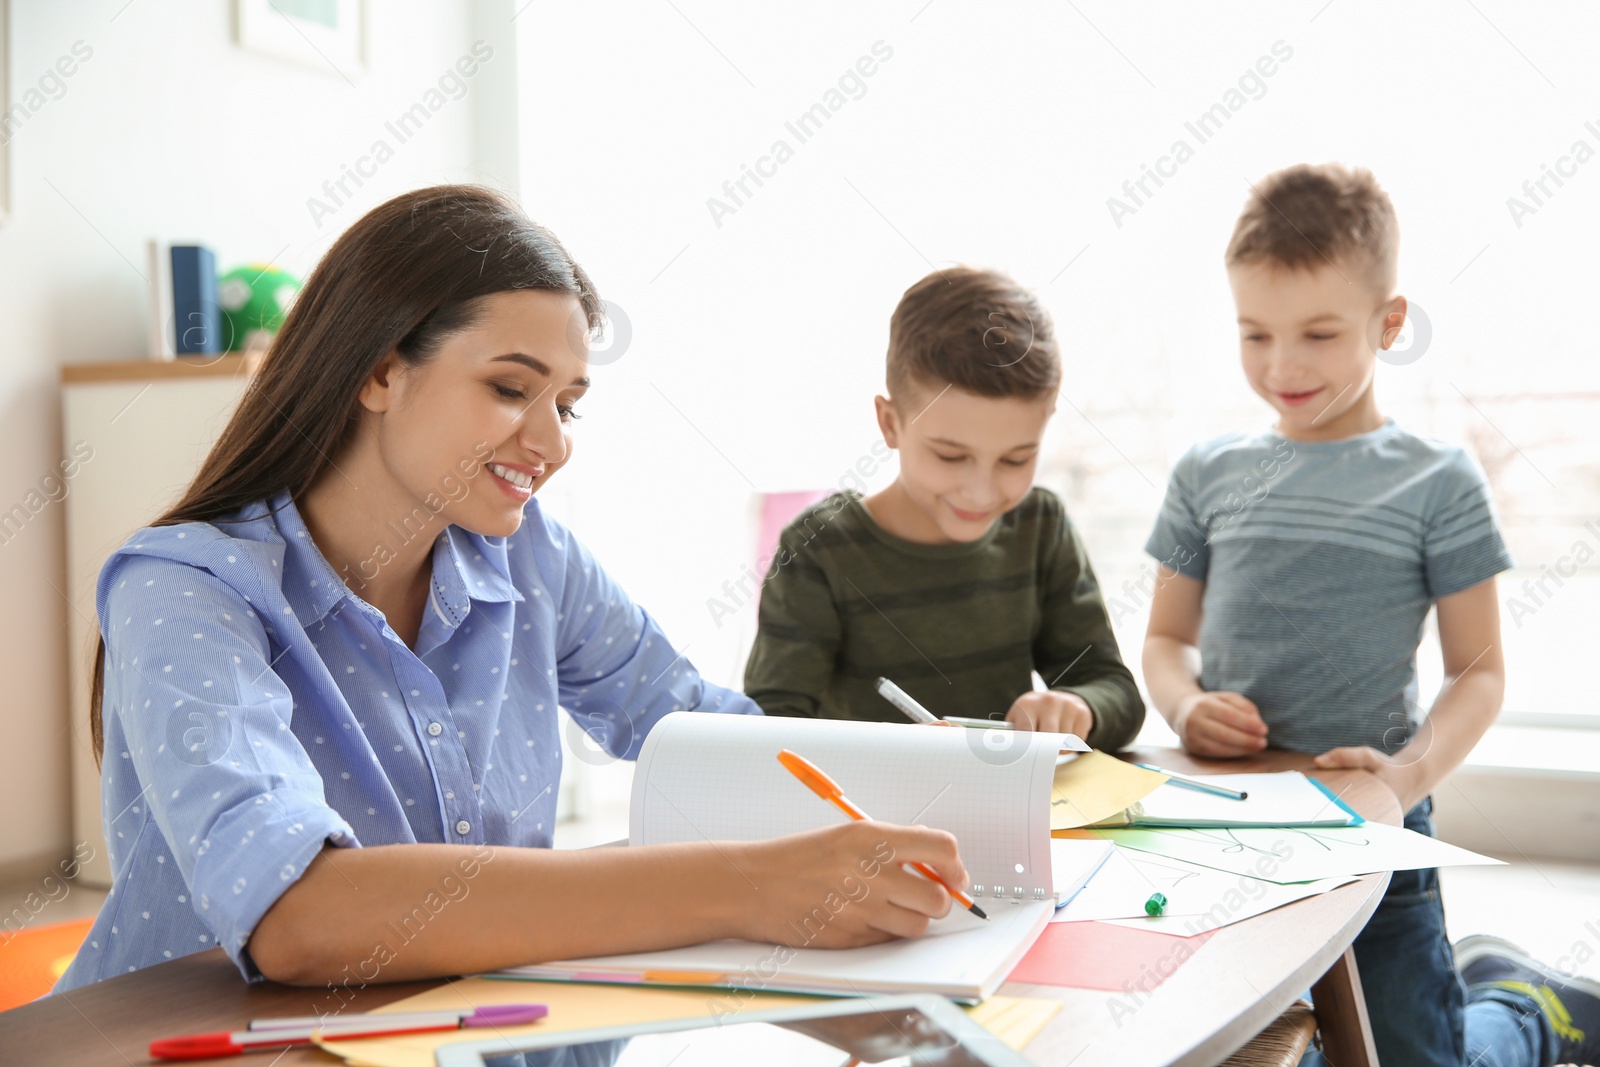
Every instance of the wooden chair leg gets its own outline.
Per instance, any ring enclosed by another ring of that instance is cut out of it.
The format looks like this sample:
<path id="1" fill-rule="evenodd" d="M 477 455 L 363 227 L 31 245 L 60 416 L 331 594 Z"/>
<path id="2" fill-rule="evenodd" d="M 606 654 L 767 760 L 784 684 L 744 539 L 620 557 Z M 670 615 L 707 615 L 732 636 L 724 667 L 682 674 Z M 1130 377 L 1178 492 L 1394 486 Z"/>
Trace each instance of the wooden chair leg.
<path id="1" fill-rule="evenodd" d="M 1353 948 L 1347 948 L 1342 956 L 1312 988 L 1312 997 L 1322 1039 L 1322 1054 L 1331 1067 L 1379 1067 Z"/>

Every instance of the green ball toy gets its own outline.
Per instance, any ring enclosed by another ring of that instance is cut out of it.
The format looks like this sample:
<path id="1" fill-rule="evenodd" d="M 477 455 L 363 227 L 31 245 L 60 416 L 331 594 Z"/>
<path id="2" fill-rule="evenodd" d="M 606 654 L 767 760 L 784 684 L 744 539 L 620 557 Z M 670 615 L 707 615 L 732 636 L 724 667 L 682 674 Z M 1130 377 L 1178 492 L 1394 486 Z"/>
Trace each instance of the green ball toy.
<path id="1" fill-rule="evenodd" d="M 301 286 L 300 282 L 288 273 L 270 265 L 257 263 L 234 268 L 218 278 L 218 301 L 224 317 L 224 335 L 228 341 L 227 350 L 263 349 L 269 345 L 283 321 Z"/>

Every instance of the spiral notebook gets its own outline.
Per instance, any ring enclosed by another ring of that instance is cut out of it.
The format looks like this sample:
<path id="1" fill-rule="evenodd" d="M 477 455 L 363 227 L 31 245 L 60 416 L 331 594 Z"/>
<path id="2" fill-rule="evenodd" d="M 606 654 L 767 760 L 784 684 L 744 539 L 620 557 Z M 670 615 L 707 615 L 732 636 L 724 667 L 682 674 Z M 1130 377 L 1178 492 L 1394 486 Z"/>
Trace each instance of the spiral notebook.
<path id="1" fill-rule="evenodd" d="M 726 941 L 665 951 L 562 961 L 498 972 L 495 977 L 703 985 L 842 994 L 926 991 L 975 1002 L 992 993 L 1045 927 L 1058 901 L 1049 830 L 1050 790 L 1063 735 L 928 728 L 901 724 L 675 713 L 655 724 L 637 760 L 630 816 L 630 844 L 765 839 L 842 823 L 846 817 L 792 776 L 775 758 L 781 749 L 792 749 L 829 774 L 852 800 L 876 820 L 943 828 L 955 836 L 972 884 L 966 888 L 992 918 L 984 923 L 958 907 L 924 937 L 841 951 Z M 1061 889 L 1070 895 L 1082 878 L 1070 875 Z M 797 927 L 797 941 L 804 942 L 810 927 Z M 829 913 L 823 909 L 813 921 L 820 926 Z"/>

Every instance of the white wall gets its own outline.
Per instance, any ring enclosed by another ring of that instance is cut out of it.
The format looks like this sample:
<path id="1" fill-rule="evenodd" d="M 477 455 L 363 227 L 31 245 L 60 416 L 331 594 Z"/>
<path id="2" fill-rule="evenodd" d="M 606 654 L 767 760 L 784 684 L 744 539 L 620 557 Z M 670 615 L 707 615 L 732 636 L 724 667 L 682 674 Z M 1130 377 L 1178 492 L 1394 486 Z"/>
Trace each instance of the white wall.
<path id="1" fill-rule="evenodd" d="M 1462 443 L 1488 468 L 1508 541 L 1522 569 L 1503 580 L 1512 712 L 1594 712 L 1583 674 L 1600 576 L 1595 563 L 1532 620 L 1509 601 L 1524 579 L 1597 537 L 1582 525 L 1600 512 L 1600 365 L 1587 332 L 1597 280 L 1592 236 L 1600 222 L 1600 162 L 1573 163 L 1577 140 L 1599 155 L 1593 7 L 1386 5 L 1368 0 L 1161 6 L 1159 17 L 1114 4 L 812 3 L 802 9 L 698 0 L 673 6 L 534 5 L 517 22 L 530 63 L 523 84 L 524 204 L 563 237 L 633 324 L 632 346 L 611 365 L 597 367 L 571 467 L 575 528 L 699 666 L 720 681 L 737 680 L 740 628 L 714 624 L 705 605 L 750 555 L 744 518 L 752 492 L 832 486 L 877 439 L 869 398 L 881 388 L 888 316 L 903 289 L 937 265 L 965 262 L 1007 270 L 1036 291 L 1054 317 L 1065 364 L 1064 400 L 1052 425 L 1038 480 L 1062 494 L 1086 538 L 1112 605 L 1126 656 L 1137 659 L 1147 597 L 1123 591 L 1151 565 L 1142 551 L 1172 463 L 1192 441 L 1268 424 L 1271 411 L 1245 386 L 1221 253 L 1253 181 L 1292 162 L 1337 160 L 1372 168 L 1395 202 L 1402 229 L 1400 288 L 1432 323 L 1431 345 L 1413 363 L 1378 367 L 1382 408 L 1411 428 Z M 1507 209 L 1547 165 L 1569 175 L 1531 216 Z M 1188 126 L 1232 93 L 1231 118 L 1202 140 Z M 792 124 L 838 89 L 823 127 L 802 140 Z M 1123 189 L 1149 165 L 1170 176 L 1135 200 Z M 724 186 L 763 165 L 765 178 L 735 199 Z M 1163 159 L 1182 138 L 1193 154 L 1175 170 Z M 1424 682 L 1438 686 L 1437 652 L 1423 660 Z M 1110 197 L 1135 209 L 1114 217 Z"/>
<path id="2" fill-rule="evenodd" d="M 0 237 L 0 512 L 23 500 L 62 456 L 58 376 L 63 364 L 141 358 L 145 353 L 144 240 L 200 240 L 215 250 L 223 269 L 249 261 L 273 261 L 302 278 L 338 232 L 382 199 L 416 186 L 445 181 L 479 181 L 515 190 L 515 56 L 509 0 L 478 3 L 389 0 L 370 3 L 367 71 L 346 76 L 326 65 L 299 66 L 242 50 L 234 41 L 231 3 L 215 0 L 72 3 L 11 0 L 9 97 L 14 104 L 77 45 L 90 55 L 65 82 L 65 90 L 26 117 L 11 137 L 12 217 Z M 0 679 L 0 738 L 0 812 L 0 869 L 21 872 L 70 852 L 67 760 L 69 725 L 80 725 L 88 711 L 66 705 L 67 656 L 62 509 L 50 504 L 0 548 Z M 413 105 L 481 37 L 496 51 L 457 99 L 449 99 L 402 145 L 383 125 Z M 395 154 L 328 216 L 314 220 L 306 202 L 350 167 L 382 137 Z"/>
<path id="3" fill-rule="evenodd" d="M 1243 380 L 1222 252 L 1253 181 L 1289 163 L 1337 160 L 1372 168 L 1393 199 L 1402 225 L 1400 287 L 1433 328 L 1415 361 L 1378 367 L 1381 404 L 1404 425 L 1464 444 L 1487 469 L 1518 570 L 1501 579 L 1510 715 L 1592 719 L 1597 706 L 1588 677 L 1600 583 L 1595 561 L 1527 618 L 1522 583 L 1571 558 L 1576 544 L 1600 560 L 1600 537 L 1585 524 L 1600 514 L 1600 368 L 1588 330 L 1598 281 L 1592 242 L 1600 215 L 1600 130 L 1592 5 L 1395 4 L 1355 0 L 1130 7 L 1113 3 L 850 3 L 828 0 L 797 7 L 696 0 L 635 6 L 535 4 L 516 22 L 529 62 L 522 88 L 524 206 L 557 231 L 633 323 L 630 347 L 594 372 L 574 459 L 553 488 L 569 495 L 572 526 L 708 677 L 737 685 L 753 619 L 714 621 L 706 606 L 751 558 L 749 503 L 756 492 L 831 487 L 877 440 L 869 398 L 881 388 L 888 316 L 903 289 L 934 267 L 963 262 L 1005 269 L 1036 291 L 1054 317 L 1065 363 L 1064 399 L 1050 429 L 1038 480 L 1063 495 L 1091 550 L 1126 658 L 1136 665 L 1148 614 L 1145 543 L 1173 462 L 1191 442 L 1271 421 Z M 1550 166 L 1567 175 L 1529 216 L 1507 206 Z M 1150 166 L 1169 174 L 1117 217 L 1107 205 Z M 1233 91 L 1227 123 L 1202 140 L 1187 127 Z M 1593 768 L 1583 748 L 1545 741 L 1546 764 Z M 1419 661 L 1425 695 L 1441 685 L 1440 653 L 1430 635 Z M 803 139 L 792 123 L 820 102 L 832 117 Z M 1498 768 L 1503 738 L 1490 734 L 1475 761 Z M 1172 733 L 1152 714 L 1145 740 L 1170 744 Z M 736 201 L 724 185 L 765 167 Z M 1168 155 L 1182 138 L 1194 153 L 1173 172 Z M 1512 818 L 1499 819 L 1505 842 L 1522 831 Z"/>

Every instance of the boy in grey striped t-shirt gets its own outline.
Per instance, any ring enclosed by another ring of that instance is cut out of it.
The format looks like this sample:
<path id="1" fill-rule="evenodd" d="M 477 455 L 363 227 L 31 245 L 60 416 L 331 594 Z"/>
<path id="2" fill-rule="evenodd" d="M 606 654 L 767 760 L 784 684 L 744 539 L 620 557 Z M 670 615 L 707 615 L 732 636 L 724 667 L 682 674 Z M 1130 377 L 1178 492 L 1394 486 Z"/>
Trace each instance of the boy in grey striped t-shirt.
<path id="1" fill-rule="evenodd" d="M 1178 461 L 1147 549 L 1161 564 L 1142 661 L 1150 696 L 1190 752 L 1203 757 L 1240 758 L 1270 746 L 1315 754 L 1317 767 L 1368 769 L 1396 792 L 1411 829 L 1431 834 L 1431 791 L 1465 758 L 1499 713 L 1504 684 L 1495 576 L 1512 562 L 1497 528 L 1484 476 L 1460 448 L 1410 433 L 1382 415 L 1373 389 L 1377 352 L 1392 345 L 1406 318 L 1407 301 L 1396 290 L 1398 228 L 1392 206 L 1369 172 L 1330 165 L 1291 167 L 1260 182 L 1237 225 L 1225 258 L 1238 313 L 1244 377 L 1278 415 L 1272 430 L 1224 437 L 1192 448 Z M 1380 1063 L 1453 1065 L 1595 1063 L 1600 1055 L 1600 988 L 1551 972 L 1495 938 L 1468 938 L 1456 947 L 1454 968 L 1433 870 L 1398 872 L 1355 948 Z M 1429 609 L 1435 610 L 1447 681 L 1429 710 L 1417 703 L 1416 652 Z"/>

